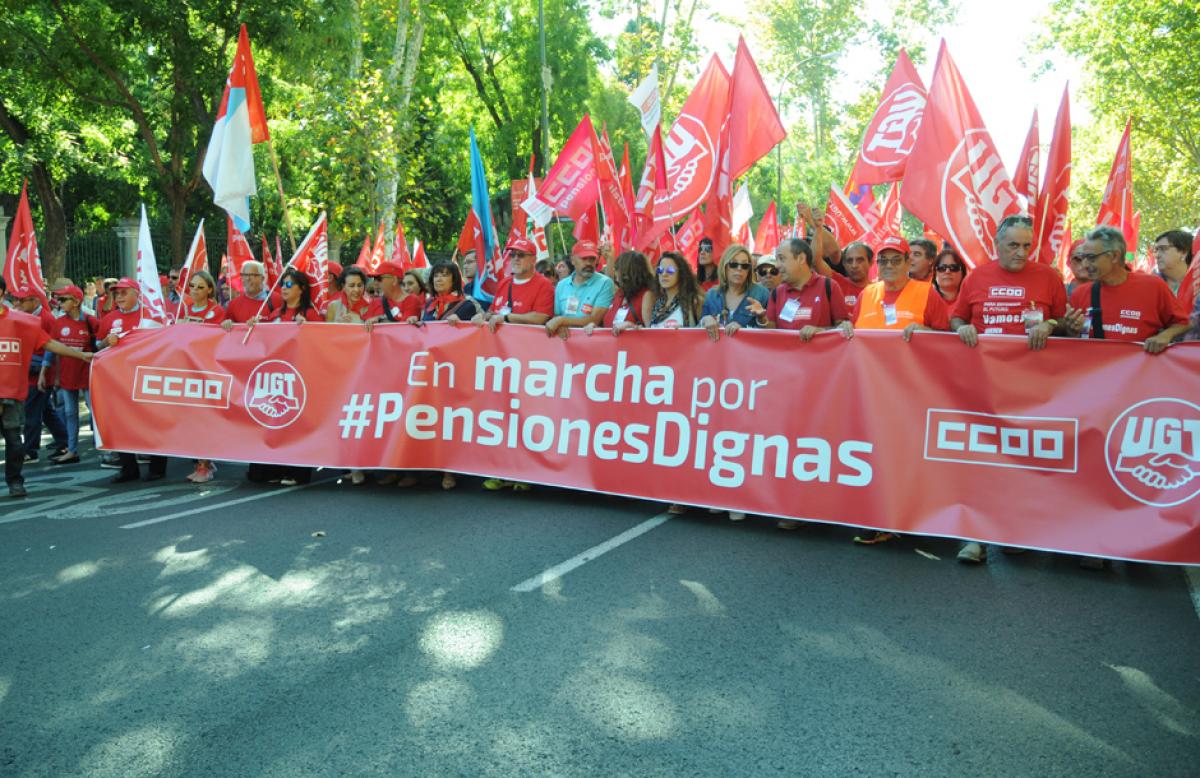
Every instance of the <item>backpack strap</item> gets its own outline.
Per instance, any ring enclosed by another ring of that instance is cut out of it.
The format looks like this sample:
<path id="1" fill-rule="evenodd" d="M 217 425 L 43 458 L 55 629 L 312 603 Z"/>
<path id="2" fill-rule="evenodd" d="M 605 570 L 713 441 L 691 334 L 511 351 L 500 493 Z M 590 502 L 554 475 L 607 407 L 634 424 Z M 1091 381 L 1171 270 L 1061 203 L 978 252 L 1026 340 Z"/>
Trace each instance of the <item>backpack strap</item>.
<path id="1" fill-rule="evenodd" d="M 1105 339 L 1104 335 L 1100 296 L 1101 292 L 1101 283 L 1098 281 L 1093 281 L 1091 291 L 1091 337 L 1097 339 Z"/>

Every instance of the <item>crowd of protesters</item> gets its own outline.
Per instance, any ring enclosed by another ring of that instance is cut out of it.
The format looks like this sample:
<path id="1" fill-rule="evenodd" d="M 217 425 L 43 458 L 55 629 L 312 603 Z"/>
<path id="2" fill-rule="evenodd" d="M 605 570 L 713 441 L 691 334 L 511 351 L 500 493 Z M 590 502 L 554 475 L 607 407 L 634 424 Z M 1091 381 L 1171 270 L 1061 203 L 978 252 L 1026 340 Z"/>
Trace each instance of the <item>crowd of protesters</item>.
<path id="1" fill-rule="evenodd" d="M 907 341 L 918 330 L 954 331 L 966 347 L 975 347 L 981 334 L 1023 335 L 1032 350 L 1044 349 L 1052 336 L 1138 341 L 1148 353 L 1162 353 L 1173 340 L 1200 339 L 1200 302 L 1185 278 L 1192 261 L 1193 235 L 1183 230 L 1166 231 L 1154 241 L 1158 273 L 1138 273 L 1126 265 L 1127 247 L 1121 231 L 1099 226 L 1069 248 L 1070 285 L 1052 265 L 1030 261 L 1034 232 L 1027 216 L 1006 217 L 995 233 L 996 260 L 973 269 L 953 248 L 893 235 L 871 245 L 857 241 L 840 248 L 810 208 L 799 208 L 813 240 L 784 239 L 772 254 L 756 254 L 744 245 L 731 244 L 716 258 L 709 238 L 702 240 L 693 262 L 670 250 L 652 260 L 633 250 L 612 257 L 611 248 L 585 240 L 575 243 L 568 260 L 537 260 L 533 242 L 515 238 L 504 247 L 512 270 L 485 303 L 477 296 L 475 255 L 435 263 L 424 272 L 384 262 L 370 278 L 361 268 L 330 265 L 330 299 L 323 312 L 316 307 L 308 276 L 294 269 L 285 270 L 275 290 L 266 289 L 264 265 L 250 260 L 241 267 L 241 294 L 223 305 L 217 300 L 220 284 L 204 271 L 191 276 L 184 300 L 173 294 L 179 270 L 166 277 L 174 320 L 232 327 L 236 324 L 331 322 L 364 324 L 451 322 L 498 328 L 510 323 L 544 327 L 549 336 L 568 337 L 573 329 L 589 336 L 599 327 L 616 335 L 641 328 L 703 328 L 714 341 L 746 329 L 792 329 L 804 343 L 826 329 L 851 339 L 856 330 L 900 330 Z M 43 425 L 53 438 L 50 461 L 59 466 L 79 463 L 80 402 L 90 405 L 87 362 L 95 351 L 114 346 L 141 322 L 138 284 L 131 279 L 97 279 L 82 289 L 63 278 L 53 286 L 52 302 L 26 296 L 0 308 L 0 335 L 21 339 L 20 368 L 0 358 L 0 384 L 9 494 L 24 497 L 21 463 L 38 460 Z M 291 485 L 309 481 L 310 469 L 250 465 L 248 478 Z M 138 456 L 104 454 L 101 465 L 119 468 L 115 483 L 139 479 Z M 379 473 L 376 481 L 408 488 L 420 482 L 412 473 Z M 215 477 L 214 463 L 200 459 L 188 479 L 200 484 Z M 974 564 L 987 558 L 982 544 L 966 542 L 959 560 Z M 144 481 L 164 478 L 167 458 L 151 455 Z M 891 532 L 869 531 L 854 537 L 856 542 L 875 545 L 897 537 Z M 529 485 L 492 478 L 484 481 L 484 488 L 527 490 Z M 454 473 L 442 473 L 442 489 L 457 487 Z M 370 474 L 352 470 L 348 480 L 360 485 Z M 797 529 L 803 522 L 779 521 L 780 528 Z"/>

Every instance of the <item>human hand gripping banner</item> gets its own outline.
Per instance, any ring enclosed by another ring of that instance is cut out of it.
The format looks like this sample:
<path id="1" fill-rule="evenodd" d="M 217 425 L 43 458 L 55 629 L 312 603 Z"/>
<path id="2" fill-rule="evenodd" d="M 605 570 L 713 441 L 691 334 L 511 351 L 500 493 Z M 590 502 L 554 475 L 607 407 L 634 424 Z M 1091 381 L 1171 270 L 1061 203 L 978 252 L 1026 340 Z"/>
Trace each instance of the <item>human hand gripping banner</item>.
<path id="1" fill-rule="evenodd" d="M 825 333 L 806 344 L 793 332 L 749 332 L 711 342 L 703 331 L 648 330 L 548 338 L 543 328 L 503 324 L 495 333 L 470 324 L 381 325 L 368 332 L 360 325 L 259 325 L 244 345 L 243 332 L 192 324 L 132 334 L 93 362 L 94 406 L 102 438 L 111 449 L 195 458 L 363 469 L 446 470 L 693 505 L 1108 557 L 1167 563 L 1200 564 L 1200 344 L 1181 344 L 1152 357 L 1135 344 L 1055 340 L 1043 351 L 1030 352 L 1023 337 L 987 336 L 972 350 L 951 334 L 918 333 L 909 344 L 892 332 Z"/>

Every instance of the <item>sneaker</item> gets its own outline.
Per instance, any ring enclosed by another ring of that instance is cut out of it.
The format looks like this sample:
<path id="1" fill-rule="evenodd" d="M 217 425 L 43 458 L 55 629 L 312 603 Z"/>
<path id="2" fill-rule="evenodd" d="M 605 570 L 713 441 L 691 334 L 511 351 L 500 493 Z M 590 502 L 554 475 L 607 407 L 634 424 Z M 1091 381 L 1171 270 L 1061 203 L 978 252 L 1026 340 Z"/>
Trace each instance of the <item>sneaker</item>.
<path id="1" fill-rule="evenodd" d="M 986 561 L 986 549 L 982 544 L 974 542 L 969 542 L 964 544 L 957 554 L 957 560 L 964 563 L 971 564 L 978 564 Z"/>
<path id="2" fill-rule="evenodd" d="M 530 484 L 522 482 L 514 482 L 511 484 L 514 492 L 525 492 L 529 491 L 533 488 Z"/>
<path id="3" fill-rule="evenodd" d="M 895 533 L 884 531 L 869 530 L 861 534 L 854 537 L 853 542 L 857 544 L 866 545 L 872 545 L 885 543 L 894 540 L 900 536 Z"/>
<path id="4" fill-rule="evenodd" d="M 514 486 L 515 485 L 511 482 L 496 478 L 489 478 L 483 482 L 483 488 L 490 491 L 495 491 Z"/>
<path id="5" fill-rule="evenodd" d="M 56 457 L 52 457 L 50 460 L 52 464 L 57 465 L 71 464 L 80 462 L 79 454 L 68 451 Z"/>
<path id="6" fill-rule="evenodd" d="M 35 462 L 39 461 L 39 455 L 37 451 L 30 451 L 25 453 L 25 462 Z"/>
<path id="7" fill-rule="evenodd" d="M 729 520 L 733 522 L 738 522 L 746 520 L 746 513 L 738 511 L 729 511 L 728 516 Z"/>
<path id="8" fill-rule="evenodd" d="M 679 504 L 671 504 L 666 511 L 668 514 L 675 515 L 682 515 L 686 513 L 688 509 L 684 506 Z"/>
<path id="9" fill-rule="evenodd" d="M 213 467 L 203 463 L 198 463 L 193 473 L 188 476 L 188 480 L 197 483 L 205 483 L 214 479 Z"/>
<path id="10" fill-rule="evenodd" d="M 356 485 L 360 485 L 365 482 L 366 477 L 364 472 L 360 470 L 352 470 L 349 475 L 351 482 Z"/>
<path id="11" fill-rule="evenodd" d="M 279 482 L 281 486 L 288 487 L 296 486 L 298 483 L 297 478 L 287 477 L 280 480 Z"/>
<path id="12" fill-rule="evenodd" d="M 15 483 L 9 485 L 9 498 L 23 498 L 27 496 L 27 491 L 23 483 Z"/>
<path id="13" fill-rule="evenodd" d="M 121 467 L 118 454 L 110 452 L 101 455 L 100 462 L 100 467 L 111 469 L 118 469 Z"/>

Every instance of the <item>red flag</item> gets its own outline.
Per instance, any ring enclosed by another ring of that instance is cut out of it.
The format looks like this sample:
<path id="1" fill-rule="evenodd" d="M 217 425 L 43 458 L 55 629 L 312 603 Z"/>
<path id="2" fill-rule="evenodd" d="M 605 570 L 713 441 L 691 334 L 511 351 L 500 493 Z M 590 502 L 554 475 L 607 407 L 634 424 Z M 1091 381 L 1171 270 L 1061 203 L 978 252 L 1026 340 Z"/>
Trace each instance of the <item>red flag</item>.
<path id="1" fill-rule="evenodd" d="M 700 242 L 704 234 L 704 226 L 699 209 L 695 209 L 676 233 L 675 240 L 678 252 L 682 254 L 692 268 L 694 272 L 698 272 L 698 255 Z"/>
<path id="2" fill-rule="evenodd" d="M 327 303 L 329 278 L 328 265 L 328 243 L 326 214 L 322 212 L 288 263 L 288 267 L 293 267 L 306 275 L 309 281 L 313 306 L 322 313 Z"/>
<path id="3" fill-rule="evenodd" d="M 369 259 L 369 264 L 366 269 L 368 276 L 374 275 L 375 271 L 386 260 L 386 234 L 384 222 L 381 222 L 378 228 L 372 252 Z"/>
<path id="4" fill-rule="evenodd" d="M 27 194 L 27 184 L 23 185 L 14 222 L 3 272 L 3 276 L 9 292 L 17 298 L 36 296 L 45 308 L 49 308 L 31 212 Z"/>
<path id="5" fill-rule="evenodd" d="M 398 217 L 396 221 L 393 247 L 390 261 L 402 268 L 407 269 L 412 266 L 412 258 L 409 252 L 403 226 L 401 221 Z M 484 252 L 480 251 L 477 257 L 482 257 Z M 479 223 L 477 217 L 475 222 L 477 229 Z M 480 245 L 482 245 L 482 235 L 480 231 Z M 472 217 L 468 217 L 469 224 Z M 382 262 L 382 251 L 380 255 Z M 472 245 L 473 250 L 476 245 Z"/>
<path id="6" fill-rule="evenodd" d="M 208 270 L 208 262 L 206 241 L 203 229 L 203 219 L 202 219 L 194 236 L 187 258 L 180 271 L 174 290 L 180 299 L 175 314 L 176 319 L 181 317 L 184 302 L 188 296 L 187 292 L 191 278 L 196 272 Z"/>
<path id="7" fill-rule="evenodd" d="M 706 200 L 717 181 L 721 156 L 720 140 L 729 115 L 730 77 L 718 58 L 714 55 L 672 125 L 663 145 L 666 162 L 666 179 L 671 186 L 659 196 L 659 210 L 665 207 L 669 212 L 669 222 L 684 217 Z M 643 238 L 642 243 L 648 245 L 651 241 Z M 640 203 L 642 193 L 639 189 L 638 198 Z"/>
<path id="8" fill-rule="evenodd" d="M 1098 225 L 1111 226 L 1121 230 L 1125 237 L 1129 250 L 1136 250 L 1137 231 L 1134 224 L 1132 165 L 1130 146 L 1131 120 L 1128 120 L 1114 159 L 1096 220 Z"/>
<path id="9" fill-rule="evenodd" d="M 879 220 L 873 229 L 870 239 L 870 243 L 873 249 L 877 251 L 880 244 L 889 237 L 902 237 L 901 226 L 902 218 L 899 196 L 900 182 L 893 182 L 889 189 L 882 206 Z"/>
<path id="10" fill-rule="evenodd" d="M 1053 263 L 1061 245 L 1068 214 L 1071 171 L 1071 127 L 1068 91 L 1064 89 L 1055 124 L 1054 133 L 1047 160 L 1046 181 L 1039 197 L 1034 215 L 1034 244 L 1032 260 L 1048 264 Z"/>
<path id="11" fill-rule="evenodd" d="M 908 159 L 914 148 L 926 108 L 927 92 L 906 51 L 902 49 L 882 93 L 880 103 L 873 115 L 864 134 L 858 158 L 849 178 L 861 185 L 885 183 L 903 178 Z"/>
<path id="12" fill-rule="evenodd" d="M 876 200 L 872 186 L 860 184 L 851 178 L 844 187 L 843 191 L 849 201 L 860 213 L 870 229 L 874 230 L 882 218 L 880 207 Z"/>
<path id="13" fill-rule="evenodd" d="M 755 235 L 754 242 L 757 251 L 762 254 L 773 253 L 781 241 L 780 227 L 778 221 L 776 204 L 773 200 L 764 213 Z"/>
<path id="14" fill-rule="evenodd" d="M 429 265 L 423 243 L 419 239 L 415 241 L 411 268 L 425 268 Z"/>
<path id="15" fill-rule="evenodd" d="M 1074 280 L 1074 276 L 1068 261 L 1072 244 L 1074 243 L 1071 221 L 1067 220 L 1064 237 L 1060 244 L 1058 252 L 1055 258 L 1054 265 L 1058 270 L 1065 283 L 1069 283 Z"/>
<path id="16" fill-rule="evenodd" d="M 654 245 L 660 236 L 669 229 L 672 219 L 670 206 L 665 197 L 670 191 L 668 183 L 667 166 L 661 129 L 659 126 L 651 140 L 635 205 L 639 224 L 638 229 L 638 248 L 643 251 Z"/>
<path id="17" fill-rule="evenodd" d="M 372 248 L 369 234 L 364 237 L 364 243 L 356 260 L 354 266 L 358 267 L 366 272 L 370 266 L 371 262 L 371 252 Z"/>
<path id="18" fill-rule="evenodd" d="M 636 198 L 632 182 L 628 143 L 625 142 L 622 162 L 618 173 L 620 180 L 620 184 L 623 198 L 626 202 L 626 211 L 630 214 L 636 216 L 636 207 L 635 209 Z M 630 220 L 636 237 L 636 217 Z"/>
<path id="19" fill-rule="evenodd" d="M 718 165 L 717 180 L 706 203 L 704 216 L 705 226 L 705 233 L 713 242 L 714 257 L 719 258 L 730 243 L 732 237 L 733 181 L 729 174 L 730 152 L 728 146 L 728 125 L 721 133 L 721 155 Z"/>
<path id="20" fill-rule="evenodd" d="M 943 40 L 929 91 L 925 120 L 908 160 L 900 199 L 905 208 L 946 237 L 969 265 L 976 266 L 995 258 L 994 236 L 996 228 L 1004 217 L 1021 212 L 1018 198 L 991 137 Z"/>
<path id="21" fill-rule="evenodd" d="M 482 246 L 483 242 L 481 226 L 474 209 L 470 209 L 460 234 L 456 247 L 461 256 L 471 251 L 476 251 L 479 258 L 483 256 Z M 401 245 L 398 240 L 396 245 Z"/>
<path id="22" fill-rule="evenodd" d="M 229 261 L 227 283 L 230 288 L 239 293 L 244 292 L 241 276 L 242 267 L 246 261 L 254 259 L 252 251 L 244 234 L 237 229 L 231 218 L 227 214 L 227 254 Z"/>
<path id="23" fill-rule="evenodd" d="M 537 199 L 559 212 L 567 214 L 573 219 L 578 220 L 581 214 L 591 208 L 599 196 L 599 189 L 597 185 L 597 165 L 593 129 L 590 116 L 585 115 L 567 141 L 537 194 Z"/>
<path id="24" fill-rule="evenodd" d="M 1016 192 L 1025 196 L 1029 205 L 1029 211 L 1033 209 L 1038 200 L 1040 176 L 1040 150 L 1039 141 L 1040 135 L 1037 108 L 1033 113 L 1032 121 L 1014 173 L 1014 188 Z"/>
<path id="25" fill-rule="evenodd" d="M 787 134 L 755 63 L 743 38 L 739 35 L 738 45 L 730 88 L 729 131 L 730 156 L 729 167 L 731 179 L 737 179 L 750 169 L 755 162 L 771 151 Z"/>
<path id="26" fill-rule="evenodd" d="M 633 247 L 632 211 L 627 211 L 619 174 L 611 149 L 606 128 L 599 137 L 593 136 L 598 172 L 598 184 L 600 192 L 600 201 L 605 219 L 607 232 L 611 233 L 611 242 L 617 254 Z"/>
<path id="27" fill-rule="evenodd" d="M 1193 260 L 1188 267 L 1177 294 L 1177 298 L 1189 316 L 1196 310 L 1196 299 L 1200 296 L 1200 230 L 1194 237 L 1192 248 Z"/>
<path id="28" fill-rule="evenodd" d="M 573 235 L 577 241 L 590 241 L 598 245 L 600 236 L 599 221 L 595 208 L 588 210 L 579 216 L 575 223 L 573 230 Z"/>
<path id="29" fill-rule="evenodd" d="M 830 194 L 825 213 L 825 224 L 830 227 L 839 246 L 844 246 L 851 242 L 863 239 L 871 229 L 859 211 L 849 202 L 844 193 L 835 186 L 830 186 Z"/>
<path id="30" fill-rule="evenodd" d="M 276 253 L 273 257 L 268 247 L 264 237 L 263 242 L 263 263 L 265 271 L 267 288 L 273 289 L 282 272 L 280 247 L 278 236 L 276 236 Z"/>

